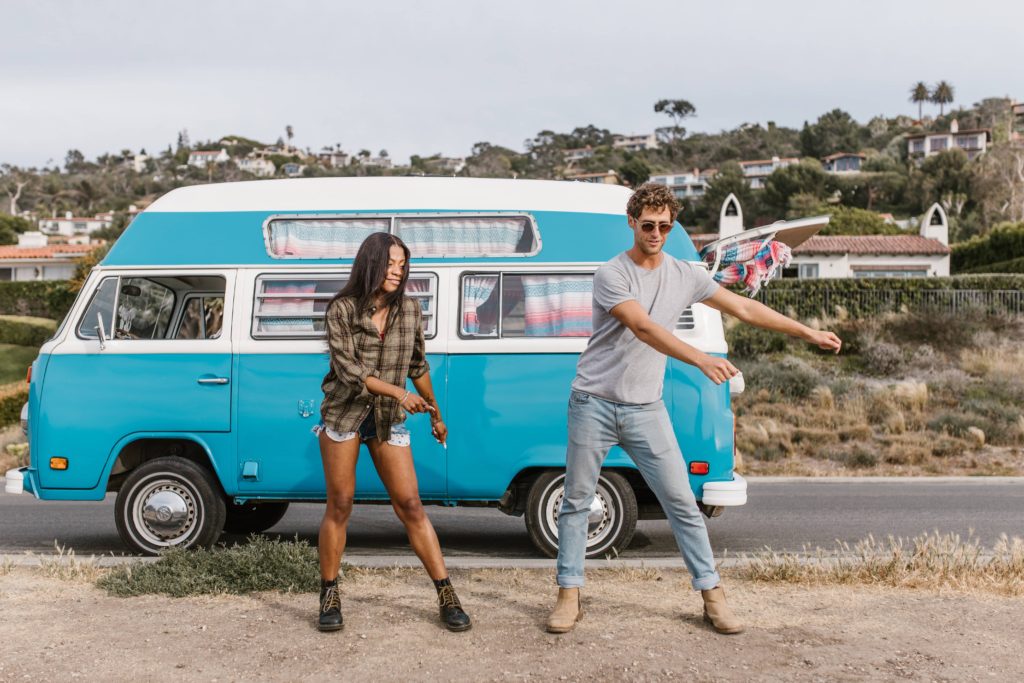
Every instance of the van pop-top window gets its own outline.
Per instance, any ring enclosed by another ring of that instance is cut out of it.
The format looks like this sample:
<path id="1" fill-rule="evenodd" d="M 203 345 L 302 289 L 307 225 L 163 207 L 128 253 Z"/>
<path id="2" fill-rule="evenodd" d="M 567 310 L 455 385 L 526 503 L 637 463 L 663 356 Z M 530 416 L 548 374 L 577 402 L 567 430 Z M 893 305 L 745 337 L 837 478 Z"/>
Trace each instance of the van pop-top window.
<path id="1" fill-rule="evenodd" d="M 265 236 L 268 254 L 274 259 L 340 259 L 353 258 L 364 239 L 374 232 L 387 232 L 399 236 L 409 247 L 414 258 L 433 257 L 485 257 L 527 255 L 538 253 L 540 241 L 535 222 L 526 214 L 473 214 L 430 215 L 405 214 L 391 217 L 285 217 L 272 219 L 268 222 Z"/>

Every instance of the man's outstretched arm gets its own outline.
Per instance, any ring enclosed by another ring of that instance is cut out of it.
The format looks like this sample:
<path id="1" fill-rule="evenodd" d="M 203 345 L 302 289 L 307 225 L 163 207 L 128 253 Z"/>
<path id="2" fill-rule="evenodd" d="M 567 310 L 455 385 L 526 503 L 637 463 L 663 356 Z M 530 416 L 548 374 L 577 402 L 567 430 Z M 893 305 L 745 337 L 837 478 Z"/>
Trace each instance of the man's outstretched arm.
<path id="1" fill-rule="evenodd" d="M 715 383 L 719 384 L 735 376 L 739 371 L 726 359 L 709 355 L 682 341 L 665 328 L 653 321 L 637 300 L 629 300 L 614 306 L 610 311 L 611 315 L 629 329 L 642 342 L 664 354 L 696 367 Z"/>
<path id="2" fill-rule="evenodd" d="M 841 347 L 841 341 L 838 336 L 831 332 L 811 329 L 799 322 L 779 313 L 755 300 L 741 296 L 720 286 L 716 293 L 702 303 L 734 317 L 745 323 L 768 330 L 780 332 L 804 340 L 825 350 L 830 350 L 838 353 Z"/>

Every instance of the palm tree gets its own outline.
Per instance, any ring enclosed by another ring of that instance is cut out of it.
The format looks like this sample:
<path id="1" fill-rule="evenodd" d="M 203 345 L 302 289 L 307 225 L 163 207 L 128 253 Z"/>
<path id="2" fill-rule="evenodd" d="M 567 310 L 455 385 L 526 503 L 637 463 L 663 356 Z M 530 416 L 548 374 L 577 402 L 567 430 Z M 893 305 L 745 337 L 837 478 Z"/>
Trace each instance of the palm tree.
<path id="1" fill-rule="evenodd" d="M 910 96 L 909 100 L 914 103 L 918 104 L 919 108 L 919 115 L 918 120 L 921 120 L 922 116 L 922 107 L 923 103 L 929 101 L 930 97 L 930 93 L 927 86 L 923 81 L 919 81 L 910 88 Z"/>
<path id="2" fill-rule="evenodd" d="M 931 95 L 931 101 L 940 106 L 940 116 L 944 114 L 944 105 L 954 101 L 954 89 L 952 85 L 945 81 L 940 81 L 935 87 Z"/>

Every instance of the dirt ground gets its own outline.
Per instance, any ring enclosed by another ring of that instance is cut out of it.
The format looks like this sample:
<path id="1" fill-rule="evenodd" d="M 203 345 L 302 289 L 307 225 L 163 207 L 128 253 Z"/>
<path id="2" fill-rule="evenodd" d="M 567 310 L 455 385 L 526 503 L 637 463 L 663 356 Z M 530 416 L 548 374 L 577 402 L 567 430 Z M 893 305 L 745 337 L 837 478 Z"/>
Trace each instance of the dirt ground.
<path id="1" fill-rule="evenodd" d="M 574 632 L 559 637 L 542 631 L 553 594 L 551 572 L 527 570 L 456 571 L 452 578 L 475 622 L 471 632 L 450 634 L 437 621 L 432 587 L 418 570 L 378 570 L 349 577 L 344 588 L 345 629 L 324 635 L 314 629 L 315 595 L 266 593 L 242 597 L 223 596 L 176 599 L 158 596 L 114 599 L 87 582 L 51 579 L 38 569 L 16 568 L 0 578 L 0 681 L 74 680 L 155 681 L 339 680 L 649 680 L 674 678 L 703 681 L 850 680 L 1024 680 L 1020 624 L 1024 622 L 1024 601 L 985 594 L 958 594 L 871 588 L 768 585 L 726 579 L 729 598 L 749 626 L 746 634 L 720 637 L 701 624 L 699 596 L 688 590 L 683 572 L 624 569 L 590 571 L 584 597 L 585 617 Z"/>

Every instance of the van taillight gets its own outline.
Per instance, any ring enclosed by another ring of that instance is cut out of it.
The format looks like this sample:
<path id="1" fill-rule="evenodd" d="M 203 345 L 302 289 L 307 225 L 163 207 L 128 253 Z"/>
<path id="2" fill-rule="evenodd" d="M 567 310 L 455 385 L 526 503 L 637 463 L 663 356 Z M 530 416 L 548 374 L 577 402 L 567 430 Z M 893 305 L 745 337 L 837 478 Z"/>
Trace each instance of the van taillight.
<path id="1" fill-rule="evenodd" d="M 707 475 L 709 472 L 709 463 L 702 461 L 695 461 L 690 463 L 689 470 L 691 474 L 698 475 Z"/>
<path id="2" fill-rule="evenodd" d="M 32 370 L 32 365 L 29 365 L 27 369 L 26 380 L 26 384 L 30 384 L 31 382 Z"/>

